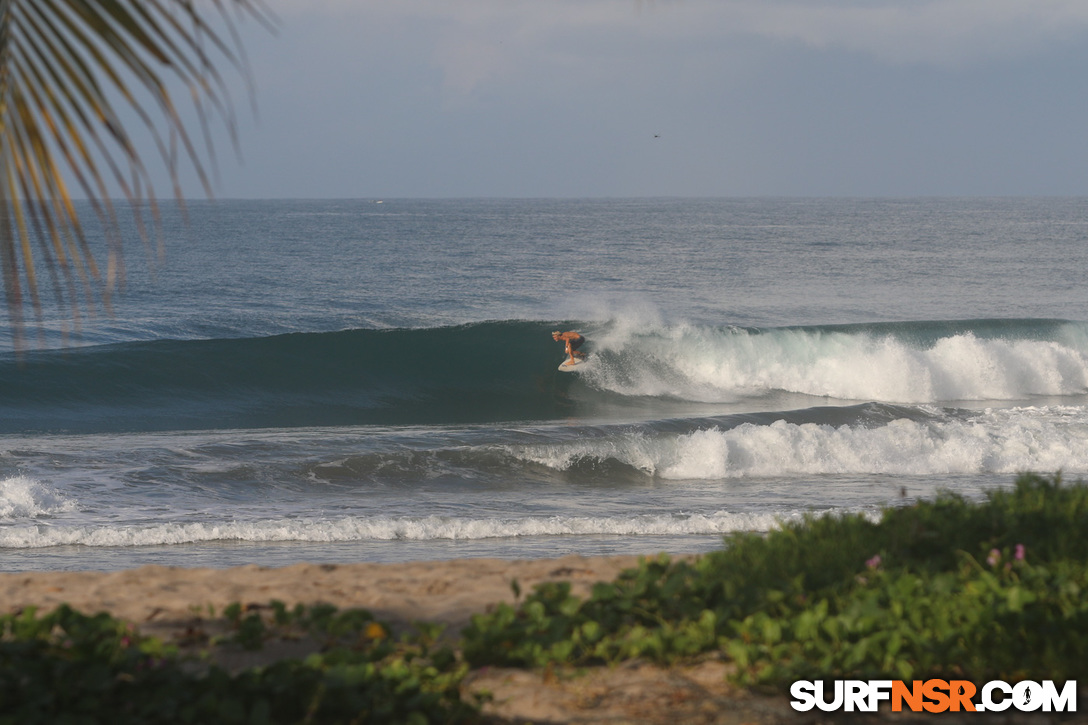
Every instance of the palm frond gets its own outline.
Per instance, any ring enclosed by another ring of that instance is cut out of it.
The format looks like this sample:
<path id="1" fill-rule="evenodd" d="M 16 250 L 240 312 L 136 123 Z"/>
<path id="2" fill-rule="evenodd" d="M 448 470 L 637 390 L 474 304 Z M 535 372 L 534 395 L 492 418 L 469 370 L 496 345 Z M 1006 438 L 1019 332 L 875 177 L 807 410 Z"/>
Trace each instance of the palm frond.
<path id="1" fill-rule="evenodd" d="M 31 310 L 41 320 L 40 265 L 47 270 L 53 295 L 61 306 L 68 307 L 77 330 L 83 309 L 93 314 L 97 304 L 109 308 L 111 294 L 124 277 L 120 225 L 110 189 L 119 189 L 131 208 L 141 237 L 148 244 L 155 236 L 147 227 L 158 224 L 157 198 L 149 171 L 117 109 L 123 108 L 150 132 L 157 155 L 169 170 L 175 198 L 182 200 L 179 172 L 183 160 L 189 163 L 209 197 L 212 191 L 207 169 L 216 162 L 209 120 L 222 121 L 234 142 L 236 133 L 231 93 L 219 67 L 231 67 L 249 79 L 237 26 L 246 16 L 272 28 L 273 19 L 261 0 L 0 0 L 0 268 L 15 349 L 25 347 L 26 313 Z M 107 233 L 107 262 L 104 275 L 86 237 L 68 183 L 74 183 Z M 200 124 L 203 146 L 193 139 L 169 88 L 185 88 Z"/>

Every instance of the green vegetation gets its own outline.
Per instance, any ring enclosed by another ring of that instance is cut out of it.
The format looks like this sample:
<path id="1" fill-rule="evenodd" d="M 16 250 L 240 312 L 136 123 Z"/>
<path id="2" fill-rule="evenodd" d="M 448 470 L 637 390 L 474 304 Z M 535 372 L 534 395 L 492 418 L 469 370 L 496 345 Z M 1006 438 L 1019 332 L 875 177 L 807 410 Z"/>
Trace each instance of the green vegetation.
<path id="1" fill-rule="evenodd" d="M 0 723 L 247 723 L 393 723 L 466 722 L 479 710 L 460 700 L 458 686 L 466 670 L 448 647 L 434 647 L 435 628 L 421 627 L 420 631 L 394 642 L 387 628 L 359 609 L 341 613 L 326 605 L 288 612 L 281 603 L 272 603 L 273 621 L 268 625 L 257 611 L 245 613 L 235 604 L 224 613 L 234 626 L 234 634 L 215 644 L 254 649 L 271 637 L 312 637 L 323 644 L 322 651 L 301 660 L 284 659 L 269 666 L 232 673 L 216 665 L 179 656 L 177 649 L 133 632 L 127 625 L 104 614 L 89 617 L 64 607 L 39 618 L 33 610 L 0 619 Z"/>
<path id="2" fill-rule="evenodd" d="M 1012 490 L 994 492 L 980 505 L 950 494 L 911 507 L 887 509 L 876 524 L 859 515 L 814 517 L 763 536 L 751 534 L 735 537 L 727 548 L 689 564 L 660 557 L 622 575 L 615 582 L 598 584 L 586 602 L 572 597 L 564 584 L 541 587 L 516 609 L 505 605 L 491 614 L 477 616 L 465 634 L 464 657 L 473 665 L 541 666 L 553 663 L 592 664 L 641 657 L 663 662 L 719 651 L 737 664 L 739 681 L 781 686 L 800 678 L 839 677 L 908 679 L 953 674 L 983 680 L 999 677 L 1072 678 L 1085 671 L 1088 649 L 1088 569 L 1088 488 L 1025 474 Z"/>
<path id="3" fill-rule="evenodd" d="M 1083 679 L 1088 651 L 1088 519 L 1088 486 L 1024 475 L 1011 490 L 994 492 L 981 504 L 950 495 L 906 508 L 887 509 L 878 523 L 861 516 L 826 516 L 787 526 L 770 534 L 735 536 L 726 548 L 688 564 L 659 557 L 596 587 L 586 600 L 572 596 L 567 583 L 541 586 L 517 603 L 474 617 L 455 650 L 439 643 L 439 629 L 423 625 L 395 642 L 388 627 L 361 610 L 341 612 L 325 606 L 288 610 L 280 603 L 248 612 L 234 604 L 224 612 L 233 634 L 208 646 L 256 649 L 271 639 L 309 637 L 324 645 L 319 655 L 231 673 L 205 661 L 187 660 L 158 640 L 142 637 L 106 614 L 88 617 L 63 608 L 40 618 L 32 611 L 0 618 L 0 723 L 82 722 L 106 713 L 117 722 L 216 722 L 471 722 L 477 705 L 461 701 L 458 688 L 467 668 L 494 665 L 525 667 L 604 665 L 636 657 L 666 664 L 694 657 L 721 657 L 735 662 L 738 682 L 782 689 L 794 680 L 822 677 L 913 679 L 951 675 L 976 680 Z"/>

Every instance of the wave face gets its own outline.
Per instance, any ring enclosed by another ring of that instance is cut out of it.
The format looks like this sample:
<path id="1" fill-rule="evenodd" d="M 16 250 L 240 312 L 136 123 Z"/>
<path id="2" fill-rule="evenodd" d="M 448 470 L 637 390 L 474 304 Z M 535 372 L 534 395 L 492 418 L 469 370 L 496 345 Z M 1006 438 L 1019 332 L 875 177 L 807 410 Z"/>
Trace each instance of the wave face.
<path id="1" fill-rule="evenodd" d="M 728 412 L 731 406 L 808 407 L 823 401 L 870 401 L 907 404 L 1007 401 L 1083 396 L 1088 388 L 1088 325 L 1058 320 L 984 320 L 760 329 L 682 325 L 649 329 L 615 322 L 586 329 L 595 364 L 576 376 L 556 373 L 563 355 L 543 322 L 505 321 L 426 329 L 356 330 L 243 339 L 140 342 L 32 353 L 22 362 L 10 356 L 0 359 L 0 433 L 50 430 L 89 432 L 359 425 L 421 425 L 532 421 L 611 414 L 677 417 L 692 411 Z"/>
<path id="2" fill-rule="evenodd" d="M 545 419 L 561 415 L 561 404 L 541 385 L 558 363 L 555 344 L 539 324 L 499 322 L 421 330 L 356 330 L 322 333 L 303 333 L 246 339 L 143 342 L 34 353 L 23 364 L 10 357 L 0 363 L 1 432 L 44 429 L 82 432 L 322 426 L 361 424 L 394 425 L 486 422 L 521 418 Z"/>

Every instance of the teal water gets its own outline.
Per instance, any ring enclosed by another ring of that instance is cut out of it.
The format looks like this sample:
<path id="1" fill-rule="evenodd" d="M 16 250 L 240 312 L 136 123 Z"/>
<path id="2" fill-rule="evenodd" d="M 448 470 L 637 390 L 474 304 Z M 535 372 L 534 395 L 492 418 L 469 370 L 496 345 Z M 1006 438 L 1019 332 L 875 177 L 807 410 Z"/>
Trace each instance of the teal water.
<path id="1" fill-rule="evenodd" d="M 656 200 L 433 200 L 231 201 L 192 204 L 187 225 L 174 209 L 164 210 L 165 261 L 147 266 L 138 243 L 129 249 L 127 284 L 112 313 L 84 319 L 76 332 L 63 305 L 45 302 L 41 343 L 22 357 L 0 349 L 0 566 L 8 570 L 121 568 L 146 563 L 222 565 L 336 561 L 708 550 L 733 530 L 763 530 L 812 510 L 870 511 L 952 489 L 974 497 L 1025 470 L 1088 472 L 1088 297 L 1081 280 L 1088 254 L 1088 199 L 748 200 Z M 558 373 L 563 350 L 548 333 L 573 327 L 587 335 L 594 363 L 582 373 Z"/>

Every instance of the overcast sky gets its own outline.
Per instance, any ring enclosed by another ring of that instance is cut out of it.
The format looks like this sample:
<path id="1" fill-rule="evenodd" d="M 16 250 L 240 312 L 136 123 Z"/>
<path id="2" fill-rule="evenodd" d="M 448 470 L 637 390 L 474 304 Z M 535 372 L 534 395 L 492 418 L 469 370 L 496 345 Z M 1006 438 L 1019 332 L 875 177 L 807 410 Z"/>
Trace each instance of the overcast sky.
<path id="1" fill-rule="evenodd" d="M 267 0 L 281 21 L 274 37 L 250 22 L 242 30 L 257 86 L 258 114 L 254 117 L 239 92 L 240 163 L 221 153 L 216 197 L 418 197 L 1083 195 L 1088 194 L 1088 0 Z"/>

